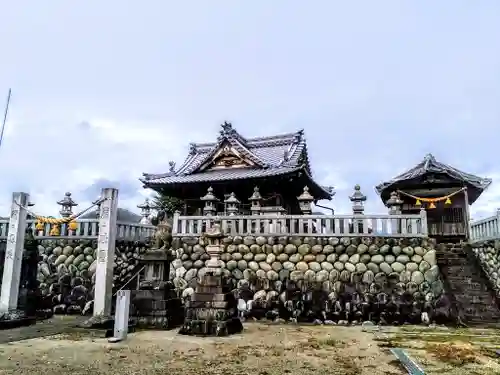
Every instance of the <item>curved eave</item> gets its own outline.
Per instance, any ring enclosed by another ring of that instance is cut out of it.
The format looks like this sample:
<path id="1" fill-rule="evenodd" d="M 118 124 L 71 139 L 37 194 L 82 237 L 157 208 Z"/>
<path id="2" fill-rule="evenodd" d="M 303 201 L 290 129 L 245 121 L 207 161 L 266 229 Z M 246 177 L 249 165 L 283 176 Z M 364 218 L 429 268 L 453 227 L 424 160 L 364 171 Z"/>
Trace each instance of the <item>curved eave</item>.
<path id="1" fill-rule="evenodd" d="M 308 171 L 308 170 L 307 166 L 303 166 L 301 171 L 306 175 L 310 182 L 310 186 L 308 186 L 311 193 L 315 199 L 315 201 L 324 200 L 322 199 L 332 200 L 333 197 L 335 193 L 328 190 L 323 186 L 318 184 L 312 177 Z"/>

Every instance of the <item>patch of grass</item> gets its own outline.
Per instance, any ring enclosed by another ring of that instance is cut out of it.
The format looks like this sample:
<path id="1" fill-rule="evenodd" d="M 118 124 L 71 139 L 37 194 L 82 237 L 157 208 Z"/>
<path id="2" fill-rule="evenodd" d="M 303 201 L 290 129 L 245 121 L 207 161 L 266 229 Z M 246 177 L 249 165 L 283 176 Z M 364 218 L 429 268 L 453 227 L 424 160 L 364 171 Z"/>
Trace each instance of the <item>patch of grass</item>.
<path id="1" fill-rule="evenodd" d="M 425 350 L 439 360 L 439 361 L 448 363 L 456 366 L 461 365 L 476 363 L 478 363 L 478 353 L 473 346 L 469 344 L 459 343 L 447 343 L 445 344 L 428 344 L 425 346 Z"/>

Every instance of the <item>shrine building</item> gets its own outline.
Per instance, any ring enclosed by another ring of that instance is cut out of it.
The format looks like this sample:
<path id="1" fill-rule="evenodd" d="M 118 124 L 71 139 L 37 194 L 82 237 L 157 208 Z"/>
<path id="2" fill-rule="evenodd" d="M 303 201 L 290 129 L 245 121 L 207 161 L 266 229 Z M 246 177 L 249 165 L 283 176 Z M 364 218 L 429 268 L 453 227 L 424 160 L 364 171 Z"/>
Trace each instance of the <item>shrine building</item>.
<path id="1" fill-rule="evenodd" d="M 185 202 L 184 215 L 201 215 L 204 203 L 201 199 L 211 186 L 214 195 L 218 198 L 217 214 L 225 214 L 227 201 L 233 192 L 239 204 L 239 213 L 250 213 L 251 196 L 259 193 L 270 212 L 280 212 L 286 214 L 301 214 L 297 198 L 304 192 L 306 186 L 316 202 L 325 199 L 330 200 L 334 194 L 333 188 L 322 186 L 314 180 L 308 154 L 307 145 L 303 130 L 292 133 L 264 137 L 246 138 L 234 129 L 231 124 L 226 122 L 221 127 L 217 140 L 212 143 L 190 144 L 189 152 L 185 160 L 179 167 L 171 160 L 169 172 L 159 174 L 143 173 L 141 180 L 144 186 L 165 195 L 178 198 Z"/>
<path id="2" fill-rule="evenodd" d="M 385 205 L 392 204 L 391 199 L 400 199 L 402 204 L 401 214 L 416 214 L 424 207 L 427 212 L 428 234 L 440 240 L 459 240 L 469 238 L 469 223 L 470 217 L 469 208 L 492 183 L 492 179 L 479 177 L 459 170 L 447 164 L 437 161 L 433 155 L 427 154 L 423 160 L 414 167 L 390 180 L 375 187 Z"/>

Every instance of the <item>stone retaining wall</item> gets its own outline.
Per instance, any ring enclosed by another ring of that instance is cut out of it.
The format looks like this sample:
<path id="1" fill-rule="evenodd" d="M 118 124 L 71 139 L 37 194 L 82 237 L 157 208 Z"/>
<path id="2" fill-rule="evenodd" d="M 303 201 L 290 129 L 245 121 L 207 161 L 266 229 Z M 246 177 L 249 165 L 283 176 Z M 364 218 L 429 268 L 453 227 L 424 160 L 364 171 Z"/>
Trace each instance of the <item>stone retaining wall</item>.
<path id="1" fill-rule="evenodd" d="M 46 297 L 46 303 L 52 307 L 56 313 L 81 313 L 84 309 L 85 305 L 93 299 L 93 287 L 95 283 L 95 279 L 97 244 L 96 240 L 41 240 L 38 248 L 40 257 L 37 279 L 40 283 L 41 293 Z M 117 241 L 116 247 L 114 281 L 115 285 L 119 285 L 124 280 L 128 280 L 131 276 L 138 263 L 139 256 L 149 248 L 149 244 L 129 241 Z M 0 271 L 0 285 L 3 271 L 3 262 Z"/>
<path id="2" fill-rule="evenodd" d="M 471 246 L 473 252 L 478 258 L 480 264 L 483 269 L 496 293 L 497 297 L 500 297 L 500 240 L 493 240 L 489 241 L 484 241 L 465 246 Z"/>
<path id="3" fill-rule="evenodd" d="M 419 238 L 331 237 L 292 237 L 237 236 L 224 238 L 224 251 L 220 258 L 224 275 L 235 281 L 238 286 L 249 285 L 254 294 L 253 300 L 271 297 L 282 291 L 283 281 L 288 279 L 299 283 L 314 282 L 322 284 L 322 288 L 334 300 L 336 294 L 342 293 L 347 287 L 354 287 L 358 293 L 375 295 L 383 291 L 392 294 L 402 295 L 405 291 L 416 297 L 424 297 L 428 301 L 433 301 L 443 293 L 443 285 L 436 259 L 434 244 L 431 240 Z M 196 237 L 184 237 L 173 239 L 173 249 L 177 251 L 178 259 L 171 264 L 171 276 L 175 285 L 179 288 L 189 290 L 185 295 L 189 294 L 195 286 L 197 277 L 206 272 L 205 264 L 209 257 L 205 250 L 205 239 Z"/>

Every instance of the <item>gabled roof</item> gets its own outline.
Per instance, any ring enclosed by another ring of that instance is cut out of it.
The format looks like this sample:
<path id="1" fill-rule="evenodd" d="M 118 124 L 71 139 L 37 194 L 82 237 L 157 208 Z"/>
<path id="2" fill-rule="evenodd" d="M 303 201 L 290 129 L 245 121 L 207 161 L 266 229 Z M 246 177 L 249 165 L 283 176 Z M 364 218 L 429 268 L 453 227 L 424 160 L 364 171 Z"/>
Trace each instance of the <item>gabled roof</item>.
<path id="1" fill-rule="evenodd" d="M 395 177 L 389 181 L 379 184 L 376 188 L 377 192 L 382 195 L 385 192 L 392 186 L 407 181 L 412 180 L 430 173 L 440 174 L 444 174 L 448 176 L 452 179 L 463 183 L 475 191 L 469 196 L 471 203 L 476 200 L 479 196 L 492 182 L 492 180 L 488 178 L 482 178 L 459 170 L 451 166 L 438 161 L 435 158 L 432 154 L 427 154 L 422 161 L 413 168 Z"/>
<path id="2" fill-rule="evenodd" d="M 265 137 L 245 138 L 234 129 L 231 124 L 226 122 L 222 125 L 216 142 L 210 143 L 194 143 L 190 144 L 188 156 L 179 168 L 175 168 L 175 164 L 170 161 L 170 172 L 159 174 L 144 173 L 141 181 L 147 186 L 169 184 L 203 182 L 265 177 L 288 174 L 302 169 L 308 176 L 312 175 L 308 156 L 306 142 L 303 129 L 297 132 Z M 233 148 L 243 157 L 252 162 L 252 166 L 241 168 L 231 168 L 206 171 L 203 169 L 226 143 Z M 331 188 L 320 187 L 323 192 L 331 198 L 332 193 Z"/>
<path id="3" fill-rule="evenodd" d="M 170 163 L 171 168 L 168 173 L 156 174 L 143 173 L 143 180 L 153 184 L 157 179 L 159 183 L 168 183 L 171 177 L 173 181 L 181 181 L 177 177 L 187 176 L 193 174 L 217 152 L 224 142 L 228 142 L 256 164 L 260 170 L 266 170 L 263 175 L 280 174 L 278 170 L 286 173 L 297 168 L 305 167 L 308 173 L 311 174 L 307 153 L 307 148 L 303 130 L 292 133 L 265 137 L 249 138 L 243 138 L 230 124 L 224 123 L 216 143 L 190 143 L 189 153 L 182 165 L 175 170 L 175 164 Z M 210 175 L 219 175 L 225 172 L 231 174 L 232 170 L 206 171 Z M 259 173 L 246 168 L 241 170 L 253 174 Z"/>

